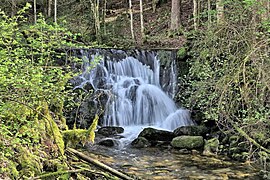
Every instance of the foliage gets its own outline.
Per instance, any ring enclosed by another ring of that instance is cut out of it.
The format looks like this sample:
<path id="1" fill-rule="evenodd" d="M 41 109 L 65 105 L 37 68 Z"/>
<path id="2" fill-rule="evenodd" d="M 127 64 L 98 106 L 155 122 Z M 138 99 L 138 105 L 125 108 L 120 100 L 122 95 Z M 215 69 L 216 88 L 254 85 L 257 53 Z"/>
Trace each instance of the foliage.
<path id="1" fill-rule="evenodd" d="M 270 110 L 270 106 L 269 102 L 270 98 L 270 77 L 268 72 L 270 68 L 269 50 L 270 41 L 269 26 L 264 26 L 265 22 L 261 17 L 261 13 L 256 13 L 259 8 L 257 4 L 255 8 L 250 2 L 248 7 L 243 3 L 227 0 L 226 5 L 228 8 L 226 13 L 226 23 L 218 26 L 209 26 L 207 30 L 200 31 L 199 34 L 193 42 L 190 55 L 193 57 L 189 60 L 191 66 L 188 77 L 186 96 L 190 97 L 184 103 L 192 110 L 198 110 L 202 111 L 204 121 L 215 120 L 220 129 L 227 134 L 236 134 L 243 138 L 238 138 L 237 143 L 244 142 L 245 146 L 241 151 L 247 152 L 247 158 L 258 157 L 260 153 L 269 150 L 270 146 Z M 269 16 L 266 21 L 269 21 Z"/>
<path id="2" fill-rule="evenodd" d="M 54 169 L 62 169 L 67 168 L 64 162 L 64 143 L 58 126 L 65 128 L 64 119 L 62 112 L 63 107 L 63 103 L 66 97 L 65 85 L 67 81 L 71 76 L 67 62 L 71 60 L 64 50 L 76 46 L 72 42 L 73 35 L 66 29 L 55 24 L 51 25 L 46 23 L 43 17 L 40 15 L 36 24 L 29 24 L 25 13 L 30 6 L 28 3 L 26 7 L 19 11 L 15 17 L 8 17 L 4 12 L 0 11 L 0 115 L 0 178 L 4 179 L 10 177 L 17 179 L 28 178 L 44 171 L 54 171 Z"/>

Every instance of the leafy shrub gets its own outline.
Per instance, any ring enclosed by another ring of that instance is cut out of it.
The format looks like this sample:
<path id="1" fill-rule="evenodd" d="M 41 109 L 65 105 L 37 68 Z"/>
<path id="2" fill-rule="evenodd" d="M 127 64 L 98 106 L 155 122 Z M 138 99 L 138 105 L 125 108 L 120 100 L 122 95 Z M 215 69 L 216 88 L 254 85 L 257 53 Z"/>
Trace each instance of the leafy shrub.
<path id="1" fill-rule="evenodd" d="M 30 6 L 28 3 L 25 8 L 19 11 L 17 15 L 13 17 L 8 17 L 4 12 L 0 12 L 0 133 L 0 179 L 10 177 L 17 179 L 25 178 L 36 175 L 49 168 L 48 164 L 53 164 L 57 168 L 63 168 L 63 162 L 55 161 L 50 161 L 60 157 L 60 161 L 64 160 L 61 155 L 63 154 L 63 141 L 57 125 L 65 125 L 62 113 L 63 103 L 66 97 L 65 85 L 70 76 L 68 65 L 65 63 L 69 58 L 63 50 L 70 47 L 75 46 L 71 41 L 73 35 L 64 28 L 55 24 L 51 25 L 46 23 L 43 17 L 39 16 L 37 23 L 33 25 L 28 23 L 25 17 L 25 13 Z"/>

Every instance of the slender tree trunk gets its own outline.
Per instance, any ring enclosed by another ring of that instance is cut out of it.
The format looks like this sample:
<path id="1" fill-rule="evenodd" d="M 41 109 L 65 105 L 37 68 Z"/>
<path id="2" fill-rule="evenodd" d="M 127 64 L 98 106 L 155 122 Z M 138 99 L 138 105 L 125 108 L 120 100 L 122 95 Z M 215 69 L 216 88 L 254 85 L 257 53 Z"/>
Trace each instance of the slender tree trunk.
<path id="1" fill-rule="evenodd" d="M 99 6 L 99 0 L 97 0 L 96 3 L 96 11 L 95 9 L 96 13 L 96 20 L 97 28 L 96 26 L 97 30 L 98 42 L 101 42 L 100 29 L 100 21 Z"/>
<path id="2" fill-rule="evenodd" d="M 56 25 L 57 23 L 57 0 L 55 0 L 54 3 L 54 21 Z"/>
<path id="3" fill-rule="evenodd" d="M 199 28 L 200 26 L 200 13 L 202 12 L 201 1 L 202 0 L 197 0 L 197 23 Z"/>
<path id="4" fill-rule="evenodd" d="M 211 0 L 208 0 L 207 3 L 207 8 L 208 22 L 208 26 L 210 26 L 212 20 L 211 19 Z"/>
<path id="5" fill-rule="evenodd" d="M 224 1 L 222 0 L 217 0 L 216 3 L 217 17 L 217 24 L 221 24 L 224 23 L 225 19 L 224 14 Z"/>
<path id="6" fill-rule="evenodd" d="M 52 17 L 51 16 L 52 7 L 51 9 L 52 1 L 53 0 L 48 0 L 48 17 Z"/>
<path id="7" fill-rule="evenodd" d="M 130 25 L 131 31 L 132 39 L 135 40 L 134 30 L 133 23 L 133 11 L 132 0 L 129 0 L 129 5 L 130 19 Z"/>
<path id="8" fill-rule="evenodd" d="M 103 34 L 106 35 L 106 25 L 105 21 L 106 15 L 107 1 L 108 0 L 104 0 L 104 4 L 103 13 Z"/>
<path id="9" fill-rule="evenodd" d="M 171 15 L 171 24 L 170 29 L 172 30 L 176 30 L 180 27 L 181 23 L 180 16 L 180 8 L 181 0 L 172 0 Z"/>
<path id="10" fill-rule="evenodd" d="M 145 38 L 144 28 L 144 24 L 143 20 L 144 22 L 143 17 L 143 5 L 142 0 L 140 0 L 140 15 L 141 29 L 141 34 L 143 42 Z"/>
<path id="11" fill-rule="evenodd" d="M 34 8 L 34 22 L 36 25 L 37 19 L 37 13 L 36 4 L 36 0 L 34 0 L 34 6 L 33 4 Z"/>
<path id="12" fill-rule="evenodd" d="M 101 41 L 100 32 L 100 22 L 99 17 L 100 19 L 99 14 L 99 0 L 90 0 L 91 6 L 91 8 L 93 15 L 95 23 L 95 32 L 98 43 L 99 42 Z"/>
<path id="13" fill-rule="evenodd" d="M 198 0 L 193 0 L 193 15 L 194 29 L 197 30 L 198 28 L 197 17 L 198 19 L 198 9 L 197 4 L 198 6 L 197 1 Z"/>
<path id="14" fill-rule="evenodd" d="M 12 9 L 11 7 L 12 10 L 11 12 L 11 16 L 12 18 L 15 14 L 16 4 L 15 0 L 12 0 L 11 4 L 12 2 Z"/>

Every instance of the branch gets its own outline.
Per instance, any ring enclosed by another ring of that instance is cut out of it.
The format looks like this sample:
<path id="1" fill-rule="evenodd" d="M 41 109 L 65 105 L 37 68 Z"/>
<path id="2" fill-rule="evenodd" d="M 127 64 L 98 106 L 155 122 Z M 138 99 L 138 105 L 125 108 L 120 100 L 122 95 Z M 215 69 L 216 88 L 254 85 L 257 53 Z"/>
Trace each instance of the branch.
<path id="1" fill-rule="evenodd" d="M 134 179 L 130 177 L 104 164 L 99 161 L 89 157 L 82 153 L 76 150 L 71 148 L 67 148 L 67 152 L 68 151 L 74 154 L 78 157 L 88 162 L 97 166 L 102 169 L 107 171 L 122 179 L 127 180 L 132 180 Z"/>
<path id="2" fill-rule="evenodd" d="M 31 178 L 28 179 L 33 180 L 45 178 L 54 176 L 58 176 L 71 173 L 78 173 L 84 171 L 88 171 L 90 170 L 82 169 L 75 169 L 77 170 L 72 170 L 60 171 L 48 173 L 38 176 Z"/>
<path id="3" fill-rule="evenodd" d="M 253 139 L 245 132 L 233 123 L 231 123 L 232 125 L 238 133 L 244 137 L 257 147 L 260 149 L 261 149 L 267 153 L 270 154 L 270 150 L 265 148 L 265 147 L 262 146 Z"/>

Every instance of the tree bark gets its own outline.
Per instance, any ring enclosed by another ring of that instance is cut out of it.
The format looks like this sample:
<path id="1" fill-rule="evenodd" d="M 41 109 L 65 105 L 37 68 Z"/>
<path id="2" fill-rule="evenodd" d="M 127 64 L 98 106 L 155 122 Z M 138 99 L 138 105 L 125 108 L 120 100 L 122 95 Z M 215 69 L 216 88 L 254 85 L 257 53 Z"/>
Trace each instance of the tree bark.
<path id="1" fill-rule="evenodd" d="M 47 13 L 48 17 L 51 17 L 51 13 L 52 9 L 51 11 L 52 7 L 51 9 L 52 1 L 53 0 L 48 0 L 48 15 Z"/>
<path id="2" fill-rule="evenodd" d="M 181 23 L 180 16 L 180 10 L 181 0 L 172 0 L 171 15 L 171 24 L 170 29 L 172 30 L 176 30 L 180 27 Z"/>
<path id="3" fill-rule="evenodd" d="M 100 21 L 99 17 L 100 19 L 99 14 L 99 0 L 90 0 L 91 5 L 91 9 L 92 11 L 95 24 L 95 32 L 97 40 L 100 44 L 101 41 L 100 32 Z"/>
<path id="4" fill-rule="evenodd" d="M 57 23 L 57 0 L 55 0 L 54 3 L 54 21 L 56 25 Z"/>
<path id="5" fill-rule="evenodd" d="M 197 30 L 198 28 L 197 17 L 198 19 L 198 9 L 197 4 L 198 6 L 197 1 L 198 0 L 193 0 L 193 15 L 194 29 Z"/>
<path id="6" fill-rule="evenodd" d="M 14 17 L 15 14 L 16 4 L 15 0 L 12 0 L 12 6 L 11 10 L 12 8 L 11 13 L 11 17 Z"/>
<path id="7" fill-rule="evenodd" d="M 217 24 L 223 24 L 225 20 L 224 13 L 224 1 L 222 0 L 217 0 L 216 3 L 217 17 Z"/>
<path id="8" fill-rule="evenodd" d="M 106 35 L 106 22 L 105 24 L 106 14 L 107 4 L 107 0 L 104 0 L 103 13 L 103 19 L 102 17 L 103 21 L 103 34 Z"/>
<path id="9" fill-rule="evenodd" d="M 143 5 L 142 0 L 140 0 L 140 15 L 141 29 L 141 35 L 143 42 L 145 38 L 144 28 L 144 24 L 143 20 L 144 22 L 143 17 Z"/>
<path id="10" fill-rule="evenodd" d="M 135 40 L 134 30 L 133 23 L 133 11 L 132 0 L 129 0 L 129 5 L 130 19 L 130 28 L 133 41 L 134 40 Z"/>
<path id="11" fill-rule="evenodd" d="M 212 20 L 211 19 L 211 0 L 208 0 L 207 3 L 207 8 L 208 22 L 208 26 L 210 26 Z"/>
<path id="12" fill-rule="evenodd" d="M 33 4 L 34 8 L 34 22 L 36 25 L 37 19 L 37 13 L 36 4 L 36 0 L 34 0 L 34 6 Z"/>

